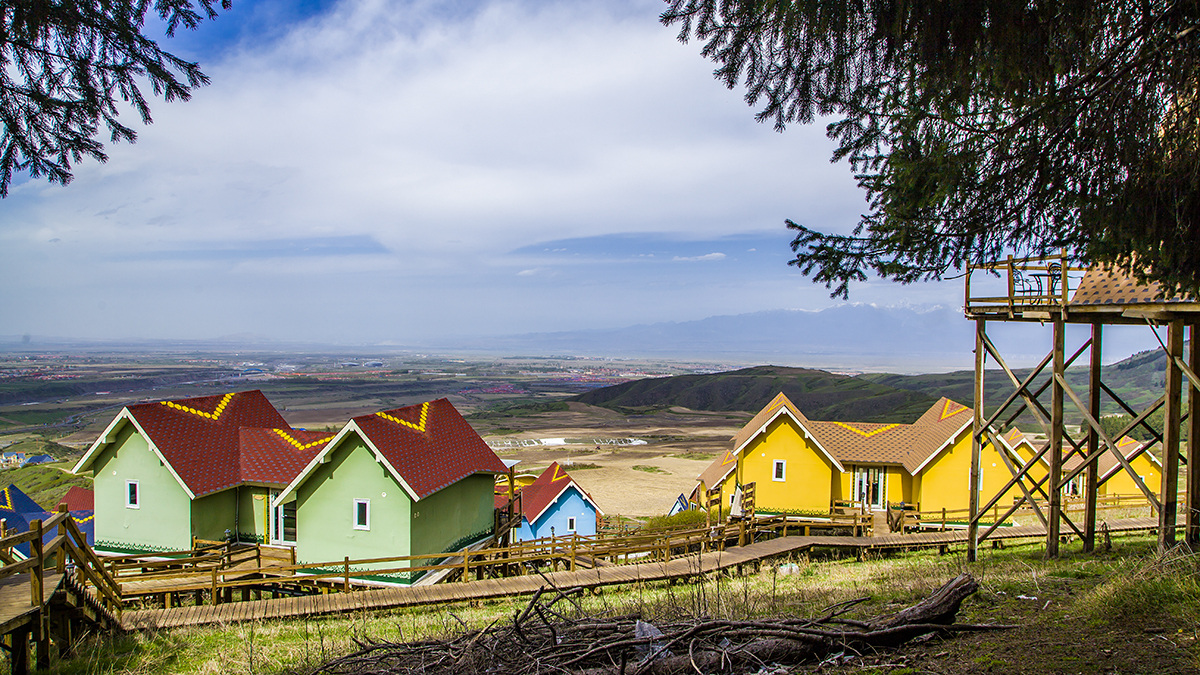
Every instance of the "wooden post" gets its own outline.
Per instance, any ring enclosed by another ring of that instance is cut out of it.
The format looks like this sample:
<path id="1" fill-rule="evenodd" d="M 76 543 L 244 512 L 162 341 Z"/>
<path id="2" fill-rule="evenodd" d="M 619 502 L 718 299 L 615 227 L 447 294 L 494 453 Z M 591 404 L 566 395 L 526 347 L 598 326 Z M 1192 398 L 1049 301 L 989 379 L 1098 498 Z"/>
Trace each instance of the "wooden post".
<path id="1" fill-rule="evenodd" d="M 349 557 L 345 555 L 344 559 L 343 582 L 343 592 L 348 593 L 350 592 Z"/>
<path id="2" fill-rule="evenodd" d="M 1091 461 L 1086 469 L 1084 495 L 1085 505 L 1083 551 L 1086 553 L 1094 550 L 1097 515 L 1098 480 L 1098 458 Z M 1098 321 L 1092 324 L 1092 340 L 1090 350 L 1089 381 L 1089 414 L 1098 421 L 1101 416 L 1101 378 L 1102 334 L 1103 324 Z M 1099 446 L 1099 435 L 1096 430 L 1089 427 L 1087 446 L 1088 456 L 1095 456 Z"/>
<path id="3" fill-rule="evenodd" d="M 1194 550 L 1200 545 L 1200 391 L 1194 384 L 1188 388 L 1188 400 L 1189 412 L 1188 419 L 1187 472 L 1186 489 L 1184 542 Z M 1195 373 L 1200 366 L 1200 332 L 1197 325 L 1192 325 L 1189 330 L 1190 336 L 1189 364 Z"/>
<path id="4" fill-rule="evenodd" d="M 12 651 L 11 656 L 11 673 L 14 675 L 26 675 L 29 671 L 29 646 L 31 630 L 29 623 L 12 631 L 11 636 L 12 643 L 11 647 Z"/>
<path id="5" fill-rule="evenodd" d="M 738 546 L 741 547 L 746 545 L 746 524 L 744 520 L 740 520 L 738 524 L 739 528 L 738 542 Z"/>
<path id="6" fill-rule="evenodd" d="M 986 320 L 981 317 L 976 319 L 975 372 L 973 391 L 974 409 L 969 477 L 968 530 L 967 562 L 977 561 L 979 502 L 979 483 L 982 449 L 982 438 L 984 419 L 984 383 Z M 945 527 L 945 513 L 943 508 L 943 531 Z"/>
<path id="7" fill-rule="evenodd" d="M 942 509 L 941 522 L 941 526 L 940 531 L 944 532 L 946 530 L 947 512 L 946 508 L 944 506 Z"/>
<path id="8" fill-rule="evenodd" d="M 462 551 L 463 561 L 462 582 L 466 583 L 470 581 L 469 574 L 469 550 L 465 546 Z"/>
<path id="9" fill-rule="evenodd" d="M 1057 558 L 1059 554 L 1059 543 L 1061 523 L 1061 497 L 1062 457 L 1064 413 L 1064 390 L 1058 378 L 1065 374 L 1065 323 L 1060 313 L 1053 320 L 1053 366 L 1049 466 L 1048 486 L 1050 499 L 1047 530 L 1046 554 L 1047 558 Z"/>
<path id="10" fill-rule="evenodd" d="M 218 587 L 218 575 L 217 568 L 215 567 L 211 569 L 211 583 L 212 605 L 219 605 L 221 601 L 220 594 Z"/>
<path id="11" fill-rule="evenodd" d="M 65 574 L 66 568 L 66 554 L 67 548 L 64 544 L 55 554 L 56 570 L 57 574 Z M 57 526 L 57 536 L 67 536 L 67 529 L 65 520 Z M 68 508 L 66 504 L 58 504 L 57 511 L 61 514 L 68 513 Z"/>
<path id="12" fill-rule="evenodd" d="M 1183 320 L 1177 319 L 1169 323 L 1167 344 L 1168 356 L 1165 377 L 1165 390 L 1166 404 L 1164 416 L 1164 431 L 1162 449 L 1162 461 L 1161 508 L 1159 514 L 1158 547 L 1161 554 L 1174 546 L 1177 509 L 1181 404 L 1181 386 L 1182 372 L 1176 360 L 1182 357 L 1183 335 Z"/>
<path id="13" fill-rule="evenodd" d="M 31 594 L 31 606 L 40 607 L 44 606 L 44 569 L 45 561 L 43 555 L 43 531 L 41 518 L 30 522 L 30 531 L 34 534 L 34 538 L 31 542 L 31 558 L 37 561 L 32 571 L 30 584 Z"/>
<path id="14" fill-rule="evenodd" d="M 576 557 L 578 536 L 573 533 L 572 538 L 570 552 L 570 562 L 569 571 L 576 572 Z"/>

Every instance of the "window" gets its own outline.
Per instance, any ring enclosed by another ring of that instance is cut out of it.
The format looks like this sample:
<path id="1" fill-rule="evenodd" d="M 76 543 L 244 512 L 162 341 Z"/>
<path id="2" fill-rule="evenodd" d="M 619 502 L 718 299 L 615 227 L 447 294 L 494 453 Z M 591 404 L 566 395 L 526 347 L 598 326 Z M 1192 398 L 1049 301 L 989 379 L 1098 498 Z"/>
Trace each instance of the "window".
<path id="1" fill-rule="evenodd" d="M 573 533 L 576 529 L 576 517 L 567 517 L 567 530 Z"/>
<path id="2" fill-rule="evenodd" d="M 139 482 L 135 480 L 126 480 L 126 507 L 129 508 L 136 509 L 140 508 Z"/>
<path id="3" fill-rule="evenodd" d="M 354 529 L 359 530 L 370 530 L 370 499 L 354 499 Z"/>
<path id="4" fill-rule="evenodd" d="M 774 460 L 773 467 L 773 481 L 784 482 L 786 479 L 786 460 Z"/>

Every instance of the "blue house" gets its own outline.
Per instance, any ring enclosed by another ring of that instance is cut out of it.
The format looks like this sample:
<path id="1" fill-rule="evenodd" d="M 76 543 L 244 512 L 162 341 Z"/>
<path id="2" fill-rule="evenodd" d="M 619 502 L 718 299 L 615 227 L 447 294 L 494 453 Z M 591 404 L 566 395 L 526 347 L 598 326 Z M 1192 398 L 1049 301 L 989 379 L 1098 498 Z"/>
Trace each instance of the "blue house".
<path id="1" fill-rule="evenodd" d="M 0 491 L 0 518 L 9 532 L 16 533 L 28 531 L 32 520 L 49 520 L 54 514 L 45 510 L 31 498 L 13 484 Z M 94 512 L 90 510 L 71 510 L 71 517 L 87 539 L 89 545 L 94 544 Z M 54 528 L 44 531 L 43 544 L 49 544 L 58 533 Z M 30 544 L 24 543 L 14 548 L 23 556 L 28 557 L 31 553 Z"/>
<path id="2" fill-rule="evenodd" d="M 521 527 L 515 532 L 515 542 L 552 536 L 585 535 L 596 535 L 598 516 L 604 515 L 589 494 L 584 490 L 556 463 L 552 463 L 535 481 L 518 492 L 522 516 Z"/>
<path id="3" fill-rule="evenodd" d="M 19 465 L 22 467 L 40 464 L 52 463 L 56 461 L 54 457 L 46 454 L 39 454 L 27 458 Z"/>

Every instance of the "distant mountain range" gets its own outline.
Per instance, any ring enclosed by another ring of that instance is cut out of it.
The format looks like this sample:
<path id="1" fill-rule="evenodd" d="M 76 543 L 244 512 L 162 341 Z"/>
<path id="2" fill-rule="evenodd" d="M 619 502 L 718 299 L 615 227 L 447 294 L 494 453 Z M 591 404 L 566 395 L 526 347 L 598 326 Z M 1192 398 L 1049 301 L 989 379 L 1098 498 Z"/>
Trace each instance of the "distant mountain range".
<path id="1" fill-rule="evenodd" d="M 518 353 L 591 355 L 766 362 L 812 367 L 872 371 L 883 370 L 913 372 L 941 371 L 970 367 L 973 329 L 959 311 L 942 308 L 928 310 L 855 304 L 846 304 L 819 311 L 777 310 L 705 318 L 693 321 L 647 324 L 611 329 L 496 336 L 455 343 L 461 348 Z"/>
<path id="2" fill-rule="evenodd" d="M 974 326 L 957 308 L 920 309 L 908 307 L 844 304 L 819 311 L 775 310 L 707 318 L 695 321 L 658 323 L 613 329 L 497 336 L 447 343 L 459 348 L 491 352 L 686 359 L 773 364 L 817 368 L 840 372 L 939 373 L 973 368 Z M 1049 348 L 1050 330 L 1035 324 L 1007 324 L 992 321 L 987 328 L 1013 367 L 1037 362 Z M 1137 331 L 1110 331 L 1105 338 L 1107 354 L 1126 355 L 1156 344 L 1148 329 Z"/>
<path id="3" fill-rule="evenodd" d="M 562 355 L 714 361 L 724 363 L 768 363 L 815 368 L 841 372 L 941 373 L 972 368 L 973 326 L 958 309 L 938 307 L 930 309 L 846 303 L 819 311 L 777 310 L 712 317 L 693 321 L 646 324 L 621 328 L 452 338 L 416 344 L 336 345 L 274 340 L 259 335 L 241 334 L 208 339 L 172 340 L 95 340 L 0 335 L 0 351 L 65 350 L 157 351 L 182 349 L 204 351 L 255 350 L 384 354 L 413 350 L 441 353 L 469 353 L 499 356 L 528 355 L 545 356 Z M 1049 347 L 1049 329 L 1032 324 L 991 323 L 988 330 L 1014 367 L 1038 361 Z M 1123 356 L 1155 345 L 1149 329 L 1133 330 L 1110 330 L 1105 337 L 1106 353 Z"/>

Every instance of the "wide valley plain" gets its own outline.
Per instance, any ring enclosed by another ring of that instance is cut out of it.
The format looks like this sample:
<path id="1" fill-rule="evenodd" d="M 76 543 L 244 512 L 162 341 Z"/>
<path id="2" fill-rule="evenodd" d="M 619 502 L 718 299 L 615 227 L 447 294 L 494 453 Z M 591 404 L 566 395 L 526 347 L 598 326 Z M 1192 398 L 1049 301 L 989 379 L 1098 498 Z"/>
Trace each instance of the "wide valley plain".
<path id="1" fill-rule="evenodd" d="M 503 459 L 519 459 L 518 472 L 538 472 L 553 461 L 562 464 L 608 515 L 643 517 L 666 513 L 678 495 L 692 490 L 697 476 L 750 417 L 748 413 L 695 411 L 680 407 L 650 410 L 614 410 L 565 400 L 588 390 L 640 378 L 711 372 L 737 367 L 729 364 L 591 359 L 568 357 L 465 358 L 418 354 L 395 355 L 266 353 L 161 354 L 83 353 L 12 354 L 0 356 L 0 448 L 21 450 L 34 444 L 67 461 L 81 455 L 125 404 L 175 399 L 260 388 L 293 427 L 335 430 L 355 416 L 443 397 L 448 398 Z"/>

